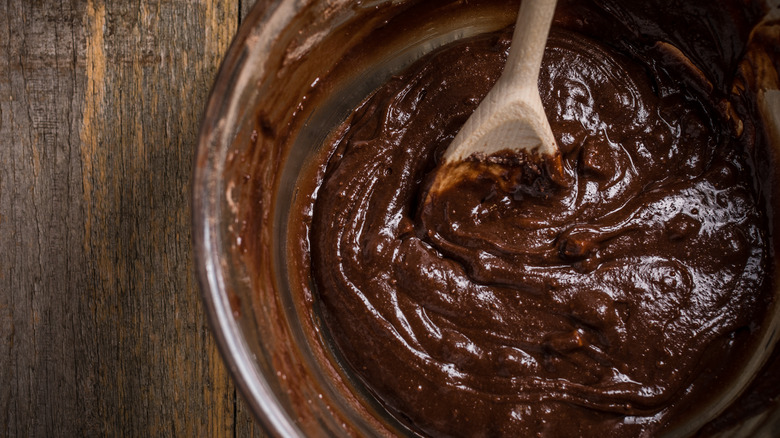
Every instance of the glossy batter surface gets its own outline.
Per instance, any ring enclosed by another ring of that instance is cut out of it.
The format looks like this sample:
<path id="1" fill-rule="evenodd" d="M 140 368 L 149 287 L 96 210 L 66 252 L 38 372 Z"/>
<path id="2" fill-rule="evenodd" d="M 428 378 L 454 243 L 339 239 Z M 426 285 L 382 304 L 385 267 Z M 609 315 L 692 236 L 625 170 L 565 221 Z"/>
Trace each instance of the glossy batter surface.
<path id="1" fill-rule="evenodd" d="M 665 47 L 649 48 L 635 56 L 616 52 L 578 34 L 558 29 L 552 31 L 539 83 L 548 117 L 563 155 L 564 184 L 554 184 L 543 176 L 511 186 L 487 177 L 467 181 L 427 203 L 422 203 L 438 158 L 499 75 L 508 49 L 508 31 L 444 48 L 393 79 L 356 110 L 322 157 L 320 186 L 312 196 L 311 232 L 298 238 L 310 241 L 312 277 L 325 324 L 348 367 L 392 413 L 421 433 L 439 436 L 634 436 L 659 431 L 716 397 L 749 354 L 751 337 L 769 301 L 767 223 L 744 150 L 754 145 L 728 117 L 728 104 L 710 99 L 694 71 L 685 81 L 662 66 L 672 53 Z"/>

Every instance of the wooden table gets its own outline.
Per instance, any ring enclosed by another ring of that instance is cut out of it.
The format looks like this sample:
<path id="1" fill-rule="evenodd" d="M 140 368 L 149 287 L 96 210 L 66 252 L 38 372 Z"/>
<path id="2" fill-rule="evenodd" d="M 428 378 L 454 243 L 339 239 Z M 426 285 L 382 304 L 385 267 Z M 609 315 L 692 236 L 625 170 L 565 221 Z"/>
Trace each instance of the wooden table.
<path id="1" fill-rule="evenodd" d="M 262 434 L 232 384 L 207 325 L 195 279 L 190 227 L 190 185 L 196 136 L 207 96 L 220 62 L 240 22 L 250 8 L 249 0 L 7 0 L 0 2 L 0 334 L 0 436 L 84 436 L 107 435 L 154 436 L 242 436 Z"/>

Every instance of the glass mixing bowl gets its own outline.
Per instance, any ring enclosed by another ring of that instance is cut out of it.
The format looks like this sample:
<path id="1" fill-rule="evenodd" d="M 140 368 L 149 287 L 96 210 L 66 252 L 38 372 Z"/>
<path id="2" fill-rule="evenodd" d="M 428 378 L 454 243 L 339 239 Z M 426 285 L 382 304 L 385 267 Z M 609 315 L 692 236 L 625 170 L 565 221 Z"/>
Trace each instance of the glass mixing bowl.
<path id="1" fill-rule="evenodd" d="M 341 123 L 355 106 L 386 80 L 428 52 L 457 39 L 500 29 L 513 22 L 519 2 L 430 0 L 422 10 L 412 9 L 420 0 L 259 0 L 240 28 L 219 72 L 205 113 L 196 156 L 193 189 L 193 235 L 197 269 L 206 311 L 220 350 L 238 388 L 255 416 L 270 434 L 280 436 L 386 436 L 415 434 L 383 410 L 344 370 L 327 346 L 327 333 L 320 332 L 318 316 L 293 296 L 300 291 L 287 281 L 287 221 L 290 205 L 296 195 L 296 176 L 333 129 Z M 748 418 L 721 431 L 722 436 L 754 436 L 779 434 L 780 410 L 776 399 Z M 759 98 L 770 134 L 780 134 L 778 94 L 774 83 L 762 87 Z M 772 351 L 777 339 L 778 309 L 774 307 L 766 327 L 763 346 L 750 366 L 757 369 Z M 739 394 L 735 388 L 722 403 L 678 431 L 679 435 L 691 434 Z M 403 16 L 404 28 L 387 25 L 397 16 Z"/>

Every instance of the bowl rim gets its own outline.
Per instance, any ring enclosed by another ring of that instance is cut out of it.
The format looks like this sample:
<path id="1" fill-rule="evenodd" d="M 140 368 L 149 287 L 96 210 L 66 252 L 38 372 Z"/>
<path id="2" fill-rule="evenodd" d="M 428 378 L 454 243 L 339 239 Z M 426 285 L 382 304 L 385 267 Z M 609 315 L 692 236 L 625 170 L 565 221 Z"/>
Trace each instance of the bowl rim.
<path id="1" fill-rule="evenodd" d="M 226 195 L 219 177 L 224 166 L 220 164 L 219 153 L 226 151 L 221 139 L 227 126 L 225 120 L 230 117 L 228 110 L 238 98 L 240 87 L 236 87 L 239 79 L 248 67 L 248 51 L 260 42 L 256 31 L 272 18 L 284 0 L 257 0 L 238 28 L 218 70 L 207 100 L 207 105 L 202 117 L 193 162 L 193 175 L 190 188 L 193 255 L 197 280 L 209 327 L 221 356 L 238 391 L 265 432 L 274 436 L 303 436 L 293 420 L 282 408 L 266 379 L 255 365 L 252 352 L 244 340 L 243 332 L 234 315 L 229 298 L 229 287 L 226 282 L 224 269 L 221 264 L 221 250 L 226 247 L 219 230 L 220 205 Z"/>

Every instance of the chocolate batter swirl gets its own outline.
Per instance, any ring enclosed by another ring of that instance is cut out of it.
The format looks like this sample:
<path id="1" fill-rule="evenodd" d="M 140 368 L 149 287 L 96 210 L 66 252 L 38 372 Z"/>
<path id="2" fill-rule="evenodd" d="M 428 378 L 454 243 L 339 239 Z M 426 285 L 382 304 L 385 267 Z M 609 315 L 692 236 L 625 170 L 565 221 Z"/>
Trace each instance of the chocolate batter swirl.
<path id="1" fill-rule="evenodd" d="M 565 184 L 553 184 L 542 177 L 507 192 L 500 181 L 485 176 L 467 180 L 424 206 L 425 188 L 444 149 L 498 77 L 508 49 L 509 32 L 475 39 L 440 50 L 390 81 L 362 105 L 342 127 L 323 161 L 323 181 L 315 195 L 310 236 L 312 273 L 325 322 L 339 352 L 354 373 L 389 410 L 423 434 L 461 436 L 631 436 L 663 431 L 725 386 L 749 352 L 751 337 L 771 296 L 768 285 L 768 230 L 745 151 L 754 139 L 738 132 L 739 123 L 726 118 L 727 102 L 714 102 L 708 82 L 678 62 L 672 68 L 663 62 L 676 53 L 664 45 L 617 52 L 573 32 L 557 29 L 551 34 L 539 82 L 545 107 L 563 157 Z"/>

